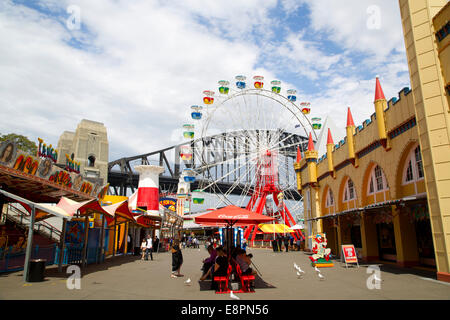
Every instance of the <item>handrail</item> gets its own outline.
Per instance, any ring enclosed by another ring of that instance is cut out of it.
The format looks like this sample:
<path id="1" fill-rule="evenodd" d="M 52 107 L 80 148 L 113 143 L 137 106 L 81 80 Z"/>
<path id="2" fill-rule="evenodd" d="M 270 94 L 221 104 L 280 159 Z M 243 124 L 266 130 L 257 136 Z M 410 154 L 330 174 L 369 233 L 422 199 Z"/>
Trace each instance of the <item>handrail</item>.
<path id="1" fill-rule="evenodd" d="M 35 222 L 37 223 L 45 225 L 48 225 L 48 229 L 49 228 L 53 229 L 59 233 L 61 233 L 61 231 L 51 224 L 46 221 L 37 221 L 39 222 Z M 30 214 L 25 209 L 25 212 L 20 209 L 15 207 L 16 206 L 12 206 L 16 209 L 21 213 L 29 216 Z"/>
<path id="2" fill-rule="evenodd" d="M 47 229 L 50 234 L 46 234 L 46 236 L 48 236 L 52 239 L 54 239 L 58 240 L 58 236 L 60 239 L 61 233 L 62 232 L 49 223 L 45 221 L 38 221 L 40 222 L 36 222 L 35 227 L 36 228 L 38 232 L 42 232 L 40 228 L 42 226 Z M 30 218 L 30 214 L 25 210 L 23 210 L 19 208 L 11 203 L 9 204 L 8 205 L 8 213 L 9 213 L 9 209 L 12 209 L 16 214 L 20 215 L 20 219 L 16 217 L 15 219 L 13 215 L 7 214 L 18 223 L 23 226 L 28 227 L 27 223 L 23 223 L 23 219 L 24 217 L 27 222 Z M 55 237 L 53 235 L 54 233 Z"/>

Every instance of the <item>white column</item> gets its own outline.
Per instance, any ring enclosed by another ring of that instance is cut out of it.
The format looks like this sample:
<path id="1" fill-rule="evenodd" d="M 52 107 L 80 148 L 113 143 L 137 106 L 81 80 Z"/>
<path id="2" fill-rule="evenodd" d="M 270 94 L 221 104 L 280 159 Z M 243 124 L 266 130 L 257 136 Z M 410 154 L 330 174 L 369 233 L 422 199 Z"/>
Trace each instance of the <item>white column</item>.
<path id="1" fill-rule="evenodd" d="M 159 174 L 164 172 L 164 168 L 159 166 L 149 165 L 139 165 L 135 166 L 135 170 L 139 172 L 138 196 L 137 197 L 137 207 L 147 207 L 147 214 L 152 215 L 159 215 Z"/>

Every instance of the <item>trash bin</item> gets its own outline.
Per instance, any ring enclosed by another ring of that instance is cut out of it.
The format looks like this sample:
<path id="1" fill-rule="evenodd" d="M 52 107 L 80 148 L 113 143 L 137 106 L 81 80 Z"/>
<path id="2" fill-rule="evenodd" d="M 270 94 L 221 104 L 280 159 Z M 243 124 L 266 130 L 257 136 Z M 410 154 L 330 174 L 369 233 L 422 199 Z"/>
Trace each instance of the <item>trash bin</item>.
<path id="1" fill-rule="evenodd" d="M 34 260 L 30 260 L 27 278 L 27 282 L 39 282 L 44 281 L 45 266 L 47 260 L 43 259 L 32 259 Z"/>

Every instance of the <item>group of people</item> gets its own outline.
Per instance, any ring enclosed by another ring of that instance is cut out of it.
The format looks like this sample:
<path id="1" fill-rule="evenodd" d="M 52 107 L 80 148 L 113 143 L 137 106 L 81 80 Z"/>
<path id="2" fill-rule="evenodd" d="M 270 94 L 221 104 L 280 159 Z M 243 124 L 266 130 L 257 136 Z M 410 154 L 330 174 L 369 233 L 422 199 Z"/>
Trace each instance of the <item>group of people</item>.
<path id="1" fill-rule="evenodd" d="M 227 276 L 227 273 L 230 261 L 234 261 L 237 265 L 238 264 L 241 270 L 243 275 L 247 275 L 256 274 L 256 271 L 250 267 L 252 263 L 251 258 L 254 256 L 251 254 L 247 254 L 246 251 L 238 247 L 232 247 L 230 253 L 231 251 L 231 259 L 228 258 L 226 250 L 223 246 L 219 246 L 215 248 L 210 244 L 207 248 L 209 255 L 209 257 L 203 260 L 203 265 L 201 269 L 203 273 L 201 279 L 199 280 L 203 281 L 210 277 L 210 278 Z M 212 280 L 212 288 L 215 289 L 217 284 Z"/>
<path id="2" fill-rule="evenodd" d="M 208 248 L 210 245 L 214 247 L 212 248 L 216 248 L 220 242 L 217 238 L 213 237 L 208 237 L 205 242 L 205 248 Z"/>
<path id="3" fill-rule="evenodd" d="M 273 251 L 275 252 L 279 251 L 279 252 L 283 251 L 282 247 L 284 243 L 284 246 L 286 252 L 290 251 L 289 250 L 289 246 L 290 247 L 292 251 L 294 249 L 298 251 L 300 250 L 301 242 L 300 240 L 297 240 L 294 248 L 294 237 L 290 235 L 278 235 L 276 239 L 272 240 Z"/>
<path id="4" fill-rule="evenodd" d="M 195 234 L 188 236 L 187 237 L 184 233 L 183 235 L 182 240 L 182 247 L 184 248 L 188 247 L 195 248 L 199 248 L 199 241 Z"/>
<path id="5" fill-rule="evenodd" d="M 142 240 L 141 247 L 141 260 L 148 260 L 148 259 L 149 254 L 152 261 L 153 259 L 153 251 L 154 251 L 158 252 L 159 240 L 157 236 L 156 235 L 153 239 L 150 235 L 146 235 L 148 236 Z"/>

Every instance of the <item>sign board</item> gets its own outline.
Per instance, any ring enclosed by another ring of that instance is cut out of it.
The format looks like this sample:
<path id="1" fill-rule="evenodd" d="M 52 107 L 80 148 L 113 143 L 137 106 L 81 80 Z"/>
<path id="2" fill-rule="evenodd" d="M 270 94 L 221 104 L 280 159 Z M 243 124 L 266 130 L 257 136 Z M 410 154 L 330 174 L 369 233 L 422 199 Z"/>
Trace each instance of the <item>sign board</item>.
<path id="1" fill-rule="evenodd" d="M 348 263 L 356 263 L 358 266 L 359 267 L 358 259 L 355 247 L 351 244 L 352 245 L 342 245 L 341 248 L 342 246 L 341 253 L 342 251 L 341 262 L 343 258 L 345 262 L 346 264 L 346 268 Z"/>
<path id="2" fill-rule="evenodd" d="M 160 204 L 166 208 L 173 212 L 177 212 L 176 211 L 177 200 L 173 198 L 169 198 L 165 197 L 167 198 L 160 198 Z"/>

